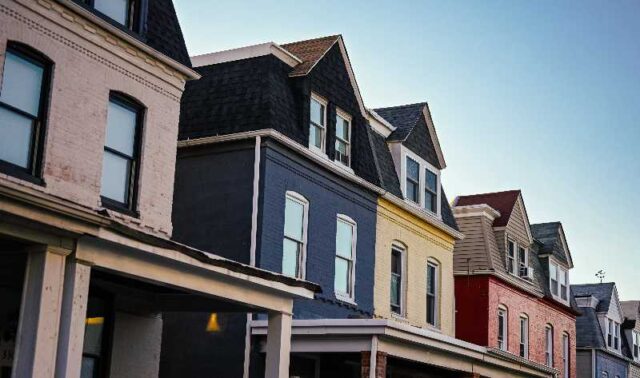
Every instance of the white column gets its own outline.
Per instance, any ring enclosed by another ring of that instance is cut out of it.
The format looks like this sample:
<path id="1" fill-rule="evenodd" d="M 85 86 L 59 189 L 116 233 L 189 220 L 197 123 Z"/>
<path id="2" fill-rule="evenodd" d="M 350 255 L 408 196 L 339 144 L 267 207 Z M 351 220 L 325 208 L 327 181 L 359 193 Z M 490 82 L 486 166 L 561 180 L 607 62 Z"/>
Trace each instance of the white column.
<path id="1" fill-rule="evenodd" d="M 55 378 L 80 378 L 86 315 L 89 291 L 91 267 L 82 263 L 75 259 L 69 259 L 66 264 L 65 274 L 64 289 L 62 300 L 61 320 L 58 344 L 58 349 Z"/>
<path id="2" fill-rule="evenodd" d="M 292 318 L 291 314 L 279 313 L 269 313 L 268 320 L 268 327 L 266 351 L 266 361 L 265 378 L 289 378 L 290 351 L 291 347 L 291 332 Z"/>
<path id="3" fill-rule="evenodd" d="M 62 295 L 64 280 L 65 258 L 71 251 L 50 246 L 42 246 L 30 250 L 23 289 L 13 374 L 15 378 L 27 377 L 40 378 L 49 378 L 54 377 Z"/>

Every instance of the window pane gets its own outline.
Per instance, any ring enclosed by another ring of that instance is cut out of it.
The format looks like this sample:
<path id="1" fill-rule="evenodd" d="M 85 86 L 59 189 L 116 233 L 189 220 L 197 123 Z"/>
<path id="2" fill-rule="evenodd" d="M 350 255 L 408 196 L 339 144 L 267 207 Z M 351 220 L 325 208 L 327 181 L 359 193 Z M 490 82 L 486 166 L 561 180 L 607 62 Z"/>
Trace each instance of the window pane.
<path id="1" fill-rule="evenodd" d="M 400 292 L 401 286 L 400 277 L 392 274 L 391 279 L 391 304 L 395 306 L 400 306 Z"/>
<path id="2" fill-rule="evenodd" d="M 282 274 L 293 277 L 297 277 L 299 272 L 298 265 L 300 244 L 293 241 L 289 239 L 285 238 L 283 242 L 283 251 Z"/>
<path id="3" fill-rule="evenodd" d="M 314 99 L 312 97 L 311 101 L 310 112 L 311 121 L 319 125 L 325 126 L 325 122 L 324 118 L 325 114 L 324 105 L 323 105 Z"/>
<path id="4" fill-rule="evenodd" d="M 96 358 L 83 356 L 82 361 L 80 377 L 83 378 L 93 378 L 97 376 L 97 363 Z"/>
<path id="5" fill-rule="evenodd" d="M 409 178 L 416 182 L 419 182 L 419 164 L 411 158 L 407 157 L 406 165 L 407 164 L 406 172 L 407 178 Z"/>
<path id="6" fill-rule="evenodd" d="M 303 241 L 304 205 L 300 203 L 289 198 L 287 198 L 285 208 L 285 216 L 284 235 L 298 241 Z"/>
<path id="7" fill-rule="evenodd" d="M 104 156 L 103 165 L 102 180 L 101 195 L 124 204 L 128 204 L 128 191 L 130 171 L 130 161 L 124 158 L 107 151 L 105 151 Z"/>
<path id="8" fill-rule="evenodd" d="M 414 202 L 419 202 L 419 187 L 417 183 L 409 181 L 407 181 L 407 199 L 408 199 Z"/>
<path id="9" fill-rule="evenodd" d="M 392 254 L 391 269 L 392 273 L 401 274 L 401 252 L 394 250 L 393 249 Z"/>
<path id="10" fill-rule="evenodd" d="M 425 171 L 426 175 L 426 187 L 433 192 L 437 192 L 437 175 L 430 171 L 430 170 L 426 169 Z"/>
<path id="11" fill-rule="evenodd" d="M 341 221 L 337 221 L 336 246 L 336 254 L 350 259 L 352 258 L 352 247 L 353 227 L 351 224 Z"/>
<path id="12" fill-rule="evenodd" d="M 436 201 L 437 196 L 427 190 L 426 192 L 425 190 L 425 208 L 430 211 L 435 213 L 437 210 L 437 199 Z"/>
<path id="13" fill-rule="evenodd" d="M 37 117 L 39 111 L 40 98 L 42 82 L 44 71 L 42 67 L 7 51 L 5 58 L 2 86 L 0 93 L 0 101 L 26 112 Z"/>
<path id="14" fill-rule="evenodd" d="M 114 102 L 109 102 L 107 122 L 106 139 L 106 146 L 118 151 L 131 157 L 133 157 L 137 113 L 132 110 Z"/>
<path id="15" fill-rule="evenodd" d="M 32 120 L 0 107 L 0 159 L 25 168 L 29 167 L 32 133 Z"/>
<path id="16" fill-rule="evenodd" d="M 348 121 L 343 118 L 339 115 L 337 116 L 336 131 L 336 135 L 337 137 L 343 139 L 341 140 L 349 141 L 349 125 Z"/>
<path id="17" fill-rule="evenodd" d="M 429 265 L 428 264 L 427 273 L 427 293 L 430 294 L 435 295 L 436 283 L 436 270 L 435 266 Z"/>
<path id="18" fill-rule="evenodd" d="M 349 266 L 349 262 L 341 258 L 336 257 L 335 262 L 335 272 L 334 287 L 336 291 L 349 294 Z"/>
<path id="19" fill-rule="evenodd" d="M 95 9 L 112 19 L 123 25 L 127 24 L 129 0 L 95 0 L 94 5 Z"/>
<path id="20" fill-rule="evenodd" d="M 319 149 L 322 149 L 322 139 L 323 129 L 312 124 L 310 128 L 309 142 L 310 146 L 314 146 Z"/>

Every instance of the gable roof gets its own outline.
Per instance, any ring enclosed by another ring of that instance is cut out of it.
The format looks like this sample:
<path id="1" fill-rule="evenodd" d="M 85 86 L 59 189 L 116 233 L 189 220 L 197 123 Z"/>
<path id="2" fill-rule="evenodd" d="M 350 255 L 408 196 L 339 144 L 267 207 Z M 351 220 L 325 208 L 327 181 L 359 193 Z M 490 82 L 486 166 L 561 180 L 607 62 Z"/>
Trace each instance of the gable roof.
<path id="1" fill-rule="evenodd" d="M 562 225 L 560 222 L 550 222 L 546 223 L 533 224 L 530 226 L 533 237 L 539 242 L 541 243 L 539 253 L 543 255 L 550 254 L 557 260 L 571 267 L 573 266 L 571 255 L 567 244 Z"/>
<path id="2" fill-rule="evenodd" d="M 493 227 L 501 227 L 506 226 L 516 203 L 521 193 L 520 189 L 507 191 L 490 193 L 462 196 L 457 197 L 454 204 L 456 206 L 464 206 L 486 204 L 498 211 L 501 214 L 493 220 Z"/>
<path id="3" fill-rule="evenodd" d="M 608 283 L 587 284 L 571 285 L 571 289 L 575 297 L 593 296 L 599 300 L 599 302 L 596 308 L 596 312 L 608 312 L 613 294 L 615 283 L 610 282 Z"/>

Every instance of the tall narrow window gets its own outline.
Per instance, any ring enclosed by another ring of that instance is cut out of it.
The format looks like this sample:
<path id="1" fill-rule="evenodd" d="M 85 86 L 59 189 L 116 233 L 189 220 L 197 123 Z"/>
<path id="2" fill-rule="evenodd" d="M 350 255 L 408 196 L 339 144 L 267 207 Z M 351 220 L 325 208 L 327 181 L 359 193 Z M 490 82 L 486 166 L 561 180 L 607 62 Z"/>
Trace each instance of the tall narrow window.
<path id="1" fill-rule="evenodd" d="M 639 361 L 640 361 L 640 333 L 636 331 L 632 331 L 633 347 L 633 352 L 632 350 L 634 360 Z"/>
<path id="2" fill-rule="evenodd" d="M 351 135 L 351 118 L 347 115 L 339 111 L 338 110 L 336 118 L 336 130 L 335 153 L 335 160 L 348 167 L 351 162 L 351 143 L 350 139 Z"/>
<path id="3" fill-rule="evenodd" d="M 134 210 L 137 179 L 137 173 L 139 169 L 140 132 L 143 113 L 142 107 L 131 100 L 120 95 L 111 94 L 108 106 L 106 136 L 104 150 L 101 193 L 103 205 L 121 209 Z"/>
<path id="4" fill-rule="evenodd" d="M 507 351 L 508 347 L 507 348 L 508 338 L 507 340 L 508 334 L 508 313 L 507 309 L 503 307 L 499 307 L 498 310 L 498 348 L 504 351 Z"/>
<path id="5" fill-rule="evenodd" d="M 27 179 L 38 175 L 44 134 L 44 124 L 48 91 L 48 84 L 51 66 L 48 60 L 39 54 L 21 45 L 10 42 L 6 50 L 0 95 L 0 169 L 6 173 L 20 178 Z"/>
<path id="6" fill-rule="evenodd" d="M 427 265 L 427 282 L 426 299 L 427 323 L 435 327 L 439 326 L 438 325 L 438 292 L 439 290 L 438 285 L 439 275 L 438 268 L 438 264 L 434 262 L 429 261 Z"/>
<path id="7" fill-rule="evenodd" d="M 335 294 L 339 297 L 349 299 L 353 299 L 354 295 L 354 273 L 354 262 L 356 242 L 356 223 L 351 219 L 345 216 L 339 215 L 337 221 L 336 244 L 335 270 L 334 285 Z"/>
<path id="8" fill-rule="evenodd" d="M 558 296 L 559 292 L 558 285 L 558 267 L 555 263 L 550 263 L 549 266 L 549 274 L 551 291 L 554 296 Z"/>
<path id="9" fill-rule="evenodd" d="M 547 366 L 553 367 L 553 358 L 554 360 L 553 351 L 554 346 L 553 335 L 553 329 L 551 325 L 546 325 L 545 330 L 545 361 Z"/>
<path id="10" fill-rule="evenodd" d="M 419 163 L 407 156 L 406 159 L 406 198 L 415 203 L 420 203 L 420 167 Z"/>
<path id="11" fill-rule="evenodd" d="M 317 97 L 312 95 L 310 103 L 310 118 L 309 141 L 309 147 L 316 150 L 323 152 L 325 151 L 326 127 L 326 102 Z"/>
<path id="12" fill-rule="evenodd" d="M 424 205 L 426 210 L 428 210 L 433 213 L 437 213 L 438 186 L 438 176 L 428 168 L 425 171 L 425 200 Z"/>
<path id="13" fill-rule="evenodd" d="M 520 316 L 520 335 L 519 352 L 519 356 L 523 358 L 528 358 L 529 348 L 529 318 L 524 314 Z"/>
<path id="14" fill-rule="evenodd" d="M 286 196 L 284 228 L 282 271 L 283 274 L 291 277 L 304 278 L 304 266 L 306 250 L 306 245 L 308 202 L 305 198 L 298 194 L 291 192 L 287 192 Z"/>
<path id="15" fill-rule="evenodd" d="M 615 350 L 620 350 L 620 324 L 616 322 L 614 322 L 614 346 L 613 346 Z"/>
<path id="16" fill-rule="evenodd" d="M 567 300 L 568 298 L 568 292 L 569 288 L 568 281 L 568 273 L 567 271 L 563 269 L 559 269 L 560 283 L 560 296 L 562 300 Z"/>
<path id="17" fill-rule="evenodd" d="M 613 336 L 614 328 L 613 323 L 614 323 L 612 319 L 607 319 L 607 346 L 611 348 L 613 348 Z"/>
<path id="18" fill-rule="evenodd" d="M 391 275 L 390 290 L 391 294 L 390 299 L 390 303 L 391 311 L 399 315 L 403 314 L 402 304 L 403 288 L 403 259 L 404 249 L 395 245 L 392 247 L 391 262 Z"/>
<path id="19" fill-rule="evenodd" d="M 507 244 L 508 244 L 506 263 L 507 267 L 507 271 L 512 274 L 516 274 L 515 270 L 515 266 L 516 260 L 515 261 L 516 246 L 515 242 L 509 240 Z"/>
<path id="20" fill-rule="evenodd" d="M 525 279 L 528 275 L 528 265 L 529 267 L 528 258 L 528 254 L 527 249 L 524 248 L 519 246 L 518 249 L 518 273 L 520 277 L 525 277 Z"/>
<path id="21" fill-rule="evenodd" d="M 563 372 L 563 376 L 564 378 L 568 378 L 570 377 L 569 358 L 570 358 L 569 354 L 570 348 L 569 339 L 569 335 L 565 333 L 563 333 L 562 348 L 562 352 Z"/>

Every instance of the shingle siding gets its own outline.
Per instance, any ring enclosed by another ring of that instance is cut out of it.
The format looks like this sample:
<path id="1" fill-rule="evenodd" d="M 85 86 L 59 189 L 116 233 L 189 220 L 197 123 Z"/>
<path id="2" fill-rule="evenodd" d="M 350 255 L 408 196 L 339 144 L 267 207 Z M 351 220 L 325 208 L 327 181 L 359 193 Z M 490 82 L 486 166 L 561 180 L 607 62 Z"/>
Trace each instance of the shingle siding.
<path id="1" fill-rule="evenodd" d="M 403 144 L 412 151 L 435 167 L 441 169 L 433 142 L 429 134 L 428 127 L 424 117 L 420 116 L 417 121 L 417 122 L 412 131 L 411 131 Z"/>

